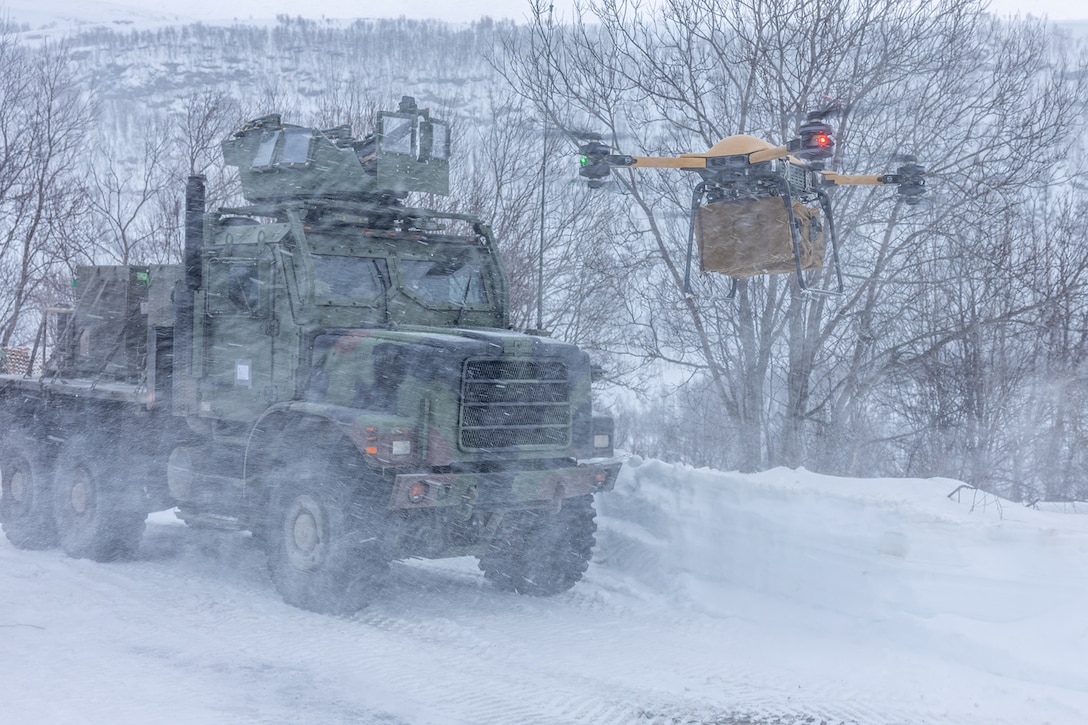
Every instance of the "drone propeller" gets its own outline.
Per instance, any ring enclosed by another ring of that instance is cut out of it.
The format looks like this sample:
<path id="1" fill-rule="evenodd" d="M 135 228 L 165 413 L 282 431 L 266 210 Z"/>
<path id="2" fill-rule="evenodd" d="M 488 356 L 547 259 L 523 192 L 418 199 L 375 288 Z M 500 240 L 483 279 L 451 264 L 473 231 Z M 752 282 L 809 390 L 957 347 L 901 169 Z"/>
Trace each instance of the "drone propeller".
<path id="1" fill-rule="evenodd" d="M 567 126 L 560 123 L 555 117 L 551 117 L 547 120 L 547 124 L 552 132 L 559 134 L 575 142 L 601 141 L 602 136 L 599 132 L 584 128 Z"/>
<path id="2" fill-rule="evenodd" d="M 805 116 L 805 120 L 813 121 L 820 120 L 833 116 L 844 116 L 852 110 L 852 105 L 840 99 L 833 99 L 825 96 L 822 100 L 822 107 L 814 111 L 808 112 Z"/>
<path id="3" fill-rule="evenodd" d="M 853 110 L 854 106 L 840 99 L 824 96 L 815 104 L 807 104 L 792 111 L 782 111 L 781 120 L 784 124 L 798 125 L 805 121 L 812 121 L 823 120 L 830 117 L 844 116 Z M 816 105 L 816 110 L 804 110 L 806 106 L 810 108 Z"/>
<path id="4" fill-rule="evenodd" d="M 564 127 L 562 129 L 564 133 L 577 140 L 592 141 L 601 141 L 602 135 L 598 132 L 587 129 L 568 128 Z"/>

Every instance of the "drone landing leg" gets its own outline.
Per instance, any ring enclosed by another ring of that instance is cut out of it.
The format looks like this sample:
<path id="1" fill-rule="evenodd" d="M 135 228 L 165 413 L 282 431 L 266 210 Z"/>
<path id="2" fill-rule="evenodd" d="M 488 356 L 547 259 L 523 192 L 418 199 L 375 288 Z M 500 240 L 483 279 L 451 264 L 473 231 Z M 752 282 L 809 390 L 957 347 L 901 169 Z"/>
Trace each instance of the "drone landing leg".
<path id="1" fill-rule="evenodd" d="M 690 219 L 683 291 L 684 296 L 689 298 L 694 296 L 690 283 L 691 269 L 695 236 L 696 214 L 705 193 L 705 184 L 699 183 L 693 191 Z"/>
<path id="2" fill-rule="evenodd" d="M 832 255 L 832 261 L 836 278 L 837 290 L 834 294 L 840 295 L 844 294 L 844 282 L 840 263 L 836 231 L 835 227 L 834 218 L 829 196 L 824 190 L 818 189 L 817 194 L 822 208 L 825 214 L 827 220 L 828 232 Z"/>
<path id="3" fill-rule="evenodd" d="M 832 260 L 836 277 L 836 289 L 820 289 L 809 287 L 804 276 L 800 252 L 801 230 L 794 213 L 789 183 L 784 178 L 779 186 L 781 190 L 781 197 L 786 206 L 788 224 L 790 229 L 797 282 L 802 295 L 841 296 L 845 292 L 839 259 L 837 243 L 829 198 L 825 192 L 821 190 L 817 192 L 820 199 L 821 206 L 827 216 L 830 242 L 832 253 Z"/>
<path id="4" fill-rule="evenodd" d="M 779 187 L 781 191 L 781 198 L 784 202 L 787 214 L 787 222 L 791 233 L 792 249 L 795 265 L 797 283 L 803 295 L 810 291 L 804 279 L 800 254 L 800 230 L 794 213 L 789 182 L 782 178 Z"/>

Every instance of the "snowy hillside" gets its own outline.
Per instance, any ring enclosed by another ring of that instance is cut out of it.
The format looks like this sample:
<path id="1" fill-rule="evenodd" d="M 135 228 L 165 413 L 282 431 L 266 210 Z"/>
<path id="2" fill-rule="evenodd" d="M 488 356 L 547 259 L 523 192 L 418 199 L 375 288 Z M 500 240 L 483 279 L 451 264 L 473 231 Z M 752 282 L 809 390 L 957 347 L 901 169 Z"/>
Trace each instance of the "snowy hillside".
<path id="1" fill-rule="evenodd" d="M 1088 620 L 1084 563 L 1088 548 L 1088 517 L 1030 509 L 961 492 L 959 502 L 946 497 L 959 484 L 948 480 L 850 480 L 780 469 L 757 475 L 728 474 L 632 459 L 615 492 L 601 496 L 597 555 L 584 582 L 556 599 L 527 598 L 493 591 L 469 559 L 400 565 L 379 602 L 351 619 L 330 618 L 292 609 L 275 596 L 256 547 L 243 535 L 187 530 L 168 513 L 153 515 L 138 560 L 109 566 L 68 559 L 58 552 L 24 552 L 0 542 L 0 695 L 4 722 L 21 723 L 628 723 L 1083 723 L 1088 715 Z"/>

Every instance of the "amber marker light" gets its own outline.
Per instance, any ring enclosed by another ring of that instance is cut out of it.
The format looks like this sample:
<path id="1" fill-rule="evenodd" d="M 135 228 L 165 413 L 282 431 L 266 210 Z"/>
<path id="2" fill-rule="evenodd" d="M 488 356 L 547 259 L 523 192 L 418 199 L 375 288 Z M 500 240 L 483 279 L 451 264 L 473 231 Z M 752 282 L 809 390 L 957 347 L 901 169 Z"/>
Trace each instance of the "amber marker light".
<path id="1" fill-rule="evenodd" d="M 425 500 L 429 491 L 429 487 L 427 483 L 423 481 L 417 481 L 411 485 L 408 491 L 408 498 L 411 503 L 420 503 Z"/>

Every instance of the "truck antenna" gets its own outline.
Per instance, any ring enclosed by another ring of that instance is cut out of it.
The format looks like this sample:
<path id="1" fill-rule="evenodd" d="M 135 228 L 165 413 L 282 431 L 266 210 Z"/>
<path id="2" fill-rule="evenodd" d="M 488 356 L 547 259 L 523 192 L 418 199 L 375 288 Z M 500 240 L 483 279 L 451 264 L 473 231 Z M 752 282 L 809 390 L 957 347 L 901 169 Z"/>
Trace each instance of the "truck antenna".
<path id="1" fill-rule="evenodd" d="M 545 239 L 547 146 L 548 140 L 548 119 L 550 110 L 548 102 L 552 88 L 550 57 L 550 38 L 548 32 L 551 28 L 554 5 L 549 3 L 547 27 L 543 34 L 548 60 L 547 72 L 548 76 L 548 82 L 543 98 L 543 115 L 542 152 L 540 182 L 540 215 L 537 275 L 536 324 L 536 330 L 543 330 L 544 257 Z"/>

